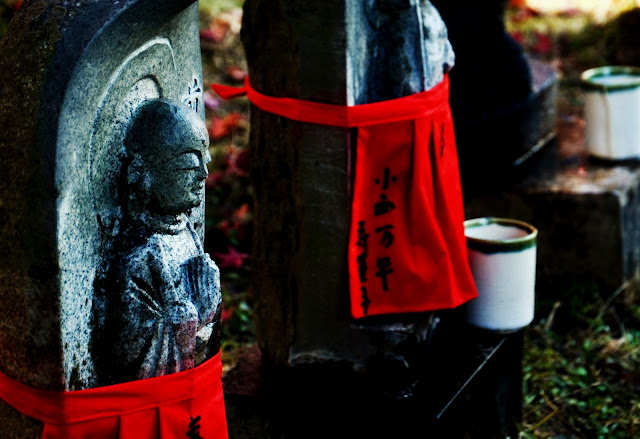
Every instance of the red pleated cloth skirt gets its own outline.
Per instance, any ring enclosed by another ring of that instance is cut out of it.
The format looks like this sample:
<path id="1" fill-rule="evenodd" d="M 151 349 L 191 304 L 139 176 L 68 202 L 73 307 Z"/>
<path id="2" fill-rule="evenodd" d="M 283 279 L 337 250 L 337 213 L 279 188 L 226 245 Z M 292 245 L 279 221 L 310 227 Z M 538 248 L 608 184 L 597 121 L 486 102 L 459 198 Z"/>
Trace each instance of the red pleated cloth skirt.
<path id="1" fill-rule="evenodd" d="M 401 98 L 370 104 L 351 106 L 338 106 L 294 99 L 265 96 L 250 87 L 248 77 L 242 89 L 216 85 L 211 86 L 220 96 L 226 99 L 245 94 L 258 108 L 297 121 L 358 129 L 352 196 L 349 239 L 347 252 L 351 314 L 356 319 L 368 316 L 427 311 L 454 308 L 476 297 L 477 292 L 468 263 L 466 241 L 464 234 L 464 211 L 454 130 L 449 103 L 449 79 L 445 80 L 428 91 Z"/>
<path id="2" fill-rule="evenodd" d="M 226 416 L 221 378 L 222 368 L 219 353 L 202 364 L 190 370 L 158 377 L 77 391 L 65 392 L 44 391 L 26 386 L 0 373 L 0 398 L 21 413 L 44 423 L 42 439 L 172 439 L 176 438 L 197 439 L 228 439 Z"/>

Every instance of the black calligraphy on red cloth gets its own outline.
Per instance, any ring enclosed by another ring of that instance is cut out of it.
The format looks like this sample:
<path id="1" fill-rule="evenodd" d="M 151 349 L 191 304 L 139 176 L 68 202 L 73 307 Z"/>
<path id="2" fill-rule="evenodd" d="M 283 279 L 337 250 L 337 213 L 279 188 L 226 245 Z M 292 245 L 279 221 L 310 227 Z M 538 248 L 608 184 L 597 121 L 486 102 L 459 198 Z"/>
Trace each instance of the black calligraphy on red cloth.
<path id="1" fill-rule="evenodd" d="M 370 302 L 365 284 L 367 281 L 367 268 L 368 246 L 368 239 L 370 235 L 366 232 L 365 223 L 364 221 L 359 221 L 358 226 L 356 246 L 361 250 L 357 257 L 358 273 L 361 286 L 362 298 L 361 307 L 362 305 L 365 315 L 366 313 Z"/>
<path id="2" fill-rule="evenodd" d="M 389 277 L 394 271 L 391 257 L 382 251 L 393 246 L 394 242 L 394 224 L 390 221 L 389 214 L 395 210 L 396 206 L 393 200 L 389 198 L 387 191 L 393 183 L 397 182 L 397 177 L 393 176 L 390 167 L 385 167 L 382 172 L 381 178 L 375 178 L 373 182 L 380 190 L 377 201 L 373 203 L 373 219 L 375 223 L 373 228 L 378 244 L 378 254 L 370 255 L 375 260 L 375 280 L 380 283 L 382 290 L 386 292 L 390 290 Z M 371 235 L 367 233 L 365 221 L 358 221 L 357 240 L 356 244 L 360 250 L 356 258 L 362 295 L 362 300 L 361 304 L 363 312 L 366 316 L 371 301 L 367 293 L 368 269 L 369 247 L 368 239 Z"/>
<path id="3" fill-rule="evenodd" d="M 201 427 L 199 424 L 201 417 L 202 416 L 198 415 L 194 418 L 190 417 L 189 429 L 186 434 L 186 437 L 190 439 L 203 439 L 199 432 L 199 431 Z"/>

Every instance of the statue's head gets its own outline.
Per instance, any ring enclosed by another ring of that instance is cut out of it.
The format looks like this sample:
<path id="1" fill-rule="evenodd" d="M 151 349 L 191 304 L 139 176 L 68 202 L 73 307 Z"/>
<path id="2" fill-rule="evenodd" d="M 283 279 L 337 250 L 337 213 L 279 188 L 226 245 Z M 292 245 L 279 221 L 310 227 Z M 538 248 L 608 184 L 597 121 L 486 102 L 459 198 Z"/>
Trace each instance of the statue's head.
<path id="1" fill-rule="evenodd" d="M 175 215 L 186 212 L 200 204 L 204 193 L 204 181 L 207 175 L 207 164 L 211 159 L 208 151 L 209 143 L 208 133 L 204 122 L 190 107 L 163 99 L 153 99 L 141 103 L 136 110 L 126 134 L 124 143 L 129 164 L 126 176 L 128 188 L 130 208 L 166 215 Z"/>

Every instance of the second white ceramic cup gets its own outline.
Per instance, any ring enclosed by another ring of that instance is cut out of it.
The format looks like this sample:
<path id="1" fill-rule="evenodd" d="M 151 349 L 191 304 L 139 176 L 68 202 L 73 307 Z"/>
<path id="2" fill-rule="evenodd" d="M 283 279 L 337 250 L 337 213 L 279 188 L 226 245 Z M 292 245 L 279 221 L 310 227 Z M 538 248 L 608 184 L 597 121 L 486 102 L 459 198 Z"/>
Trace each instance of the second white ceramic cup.
<path id="1" fill-rule="evenodd" d="M 588 152 L 595 157 L 612 160 L 640 158 L 640 68 L 627 66 L 604 66 L 591 69 L 581 73 L 581 87 L 584 93 L 585 129 L 585 145 Z"/>

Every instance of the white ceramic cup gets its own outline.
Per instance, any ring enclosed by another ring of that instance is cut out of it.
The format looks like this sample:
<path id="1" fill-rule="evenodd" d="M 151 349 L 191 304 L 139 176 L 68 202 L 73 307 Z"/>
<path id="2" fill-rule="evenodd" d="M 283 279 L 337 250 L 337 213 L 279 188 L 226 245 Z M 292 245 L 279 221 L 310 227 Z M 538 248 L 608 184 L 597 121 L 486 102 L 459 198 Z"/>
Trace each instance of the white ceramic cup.
<path id="1" fill-rule="evenodd" d="M 470 266 L 478 292 L 478 297 L 465 304 L 466 321 L 474 326 L 498 332 L 511 332 L 525 327 L 533 321 L 535 304 L 536 257 L 537 241 L 537 229 L 529 224 L 513 219 L 487 217 L 468 220 L 464 222 Z"/>
<path id="2" fill-rule="evenodd" d="M 604 159 L 615 160 L 640 158 L 640 68 L 627 66 L 604 66 L 591 69 L 581 73 L 581 87 L 583 91 L 585 100 L 585 143 L 587 151 L 593 156 Z"/>

